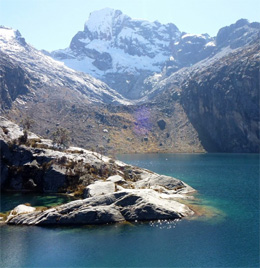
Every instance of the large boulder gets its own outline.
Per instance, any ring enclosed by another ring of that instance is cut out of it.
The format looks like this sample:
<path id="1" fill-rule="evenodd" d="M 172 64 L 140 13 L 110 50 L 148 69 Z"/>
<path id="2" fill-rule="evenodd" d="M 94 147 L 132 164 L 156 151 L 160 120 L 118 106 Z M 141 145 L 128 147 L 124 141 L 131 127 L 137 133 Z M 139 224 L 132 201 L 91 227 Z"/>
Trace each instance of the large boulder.
<path id="1" fill-rule="evenodd" d="M 143 172 L 141 175 L 141 180 L 135 182 L 135 188 L 138 189 L 143 189 L 145 188 L 157 190 L 167 193 L 167 192 L 172 193 L 185 193 L 195 191 L 194 189 L 186 184 L 182 181 L 178 179 L 169 176 L 161 175 L 156 174 L 147 172 Z"/>
<path id="2" fill-rule="evenodd" d="M 34 212 L 37 209 L 33 207 L 26 205 L 22 204 L 17 206 L 10 212 L 10 213 L 7 218 L 7 221 L 10 221 L 13 217 L 27 214 Z"/>

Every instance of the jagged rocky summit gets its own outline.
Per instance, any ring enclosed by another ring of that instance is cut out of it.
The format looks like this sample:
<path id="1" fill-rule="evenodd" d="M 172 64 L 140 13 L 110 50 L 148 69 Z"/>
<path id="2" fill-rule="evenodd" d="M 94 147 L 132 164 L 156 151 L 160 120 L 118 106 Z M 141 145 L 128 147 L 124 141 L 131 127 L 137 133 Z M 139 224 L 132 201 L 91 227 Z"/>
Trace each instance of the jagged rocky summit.
<path id="1" fill-rule="evenodd" d="M 51 53 L 54 58 L 63 61 L 68 67 L 88 73 L 100 79 L 129 99 L 137 99 L 145 94 L 142 85 L 144 78 L 153 73 L 161 71 L 167 60 L 173 60 L 176 69 L 190 64 L 209 55 L 215 46 L 213 38 L 206 34 L 198 35 L 182 33 L 173 23 L 163 24 L 157 21 L 151 22 L 140 19 L 133 19 L 117 10 L 106 8 L 91 13 L 84 27 L 84 30 L 77 33 L 72 39 L 69 48 L 58 50 Z"/>
<path id="2" fill-rule="evenodd" d="M 150 171 L 129 165 L 94 152 L 80 148 L 70 147 L 62 151 L 55 146 L 51 140 L 46 140 L 28 131 L 26 140 L 24 140 L 24 132 L 20 127 L 1 116 L 0 121 L 1 163 L 1 190 L 7 190 L 41 192 L 61 192 L 80 195 L 85 198 L 76 200 L 60 206 L 48 209 L 39 209 L 24 205 L 20 205 L 13 209 L 9 215 L 6 222 L 10 224 L 43 225 L 99 224 L 126 221 L 168 219 L 179 219 L 186 216 L 190 216 L 195 213 L 186 205 L 180 201 L 193 197 L 187 194 L 196 191 L 180 180 L 168 176 L 160 175 Z"/>

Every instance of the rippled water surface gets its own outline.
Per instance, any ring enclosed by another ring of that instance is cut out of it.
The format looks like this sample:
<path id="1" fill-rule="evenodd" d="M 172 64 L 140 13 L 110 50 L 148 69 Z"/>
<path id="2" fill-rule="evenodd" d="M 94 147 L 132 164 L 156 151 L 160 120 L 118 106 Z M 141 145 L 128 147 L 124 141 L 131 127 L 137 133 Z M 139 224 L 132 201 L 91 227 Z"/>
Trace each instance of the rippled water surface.
<path id="1" fill-rule="evenodd" d="M 159 173 L 174 176 L 183 180 L 199 191 L 192 205 L 198 205 L 206 216 L 191 220 L 183 220 L 175 222 L 159 222 L 111 225 L 91 227 L 59 227 L 55 228 L 8 226 L 1 226 L 1 267 L 159 267 L 259 267 L 259 155 L 238 154 L 240 155 L 226 154 L 153 154 L 149 155 L 127 155 L 119 156 L 120 159 L 128 163 L 147 168 Z M 8 207 L 12 200 L 19 203 L 18 196 L 2 195 L 2 204 Z M 26 200 L 22 195 L 22 202 L 28 202 L 33 204 L 32 200 Z M 44 198 L 40 201 L 44 203 Z M 55 203 L 55 198 L 51 202 Z"/>

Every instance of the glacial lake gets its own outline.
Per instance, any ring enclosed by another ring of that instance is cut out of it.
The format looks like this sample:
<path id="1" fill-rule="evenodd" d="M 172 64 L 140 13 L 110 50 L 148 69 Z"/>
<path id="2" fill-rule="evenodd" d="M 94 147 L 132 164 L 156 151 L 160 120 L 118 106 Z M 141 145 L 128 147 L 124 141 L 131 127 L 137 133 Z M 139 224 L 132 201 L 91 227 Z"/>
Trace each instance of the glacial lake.
<path id="1" fill-rule="evenodd" d="M 120 155 L 119 159 L 128 163 L 149 169 L 159 173 L 176 177 L 186 182 L 197 190 L 196 199 L 192 202 L 205 216 L 173 222 L 154 222 L 98 226 L 68 227 L 58 227 L 54 228 L 17 226 L 1 226 L 1 260 L 0 267 L 259 267 L 259 155 L 255 154 L 147 154 L 145 155 Z M 27 202 L 36 205 L 65 202 L 61 196 L 40 196 L 36 199 L 31 196 L 3 194 L 1 198 L 1 211 L 20 202 Z"/>

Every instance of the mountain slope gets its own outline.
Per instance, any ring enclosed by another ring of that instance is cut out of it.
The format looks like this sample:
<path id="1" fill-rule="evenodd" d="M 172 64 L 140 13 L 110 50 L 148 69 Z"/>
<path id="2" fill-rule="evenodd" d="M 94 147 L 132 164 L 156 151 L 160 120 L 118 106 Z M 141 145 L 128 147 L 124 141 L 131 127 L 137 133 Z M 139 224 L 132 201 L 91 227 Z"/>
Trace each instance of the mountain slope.
<path id="1" fill-rule="evenodd" d="M 188 60 L 177 66 L 177 56 L 164 63 L 163 72 L 150 76 L 150 71 L 142 71 L 138 79 L 134 75 L 132 80 L 138 90 L 137 94 L 144 96 L 136 101 L 128 101 L 103 83 L 84 74 L 72 70 L 44 55 L 28 45 L 18 33 L 7 31 L 0 41 L 0 71 L 1 103 L 3 112 L 17 122 L 28 116 L 35 120 L 33 131 L 43 136 L 49 136 L 60 125 L 70 131 L 73 143 L 88 149 L 99 147 L 109 153 L 128 152 L 202 152 L 206 151 L 229 152 L 259 152 L 259 24 L 241 20 L 220 30 L 216 38 L 208 44 L 206 36 L 181 34 L 180 39 L 175 45 L 182 47 L 182 56 L 186 55 Z M 112 25 L 121 25 L 122 15 L 119 11 L 117 19 L 106 26 L 106 34 L 96 25 L 87 23 L 88 31 L 93 30 L 92 40 L 112 40 L 115 29 L 121 30 Z M 206 44 L 211 50 L 210 56 L 206 56 L 203 48 Z M 126 74 L 118 73 L 118 77 L 124 81 Z M 203 60 L 195 59 L 200 50 Z M 204 40 L 195 50 L 196 42 Z M 126 24 L 133 20 L 124 18 Z M 112 80 L 120 86 L 119 80 Z"/>
<path id="2" fill-rule="evenodd" d="M 1 110 L 8 117 L 18 123 L 27 116 L 35 121 L 31 129 L 42 136 L 50 137 L 57 127 L 63 127 L 69 130 L 73 143 L 88 149 L 103 150 L 110 153 L 121 152 L 146 152 L 167 151 L 182 152 L 203 151 L 196 132 L 188 120 L 184 112 L 178 104 L 174 109 L 179 111 L 177 115 L 165 113 L 165 107 L 161 108 L 149 104 L 126 106 L 131 103 L 103 83 L 85 74 L 74 71 L 55 61 L 26 44 L 24 40 L 21 44 L 16 33 L 10 29 L 2 28 L 0 32 L 2 32 L 0 44 L 0 70 Z M 162 130 L 158 124 L 161 119 L 166 124 Z M 12 38 L 5 38 L 8 33 Z"/>
<path id="3" fill-rule="evenodd" d="M 86 74 L 80 73 L 68 68 L 62 63 L 56 61 L 42 53 L 26 43 L 20 33 L 9 28 L 0 27 L 0 50 L 1 56 L 0 61 L 1 85 L 1 108 L 10 107 L 12 102 L 16 102 L 16 104 L 25 105 L 26 99 L 33 95 L 40 101 L 46 98 L 47 91 L 64 98 L 71 98 L 79 102 L 90 103 L 106 103 L 125 104 L 129 103 L 119 94 L 100 81 Z"/>

